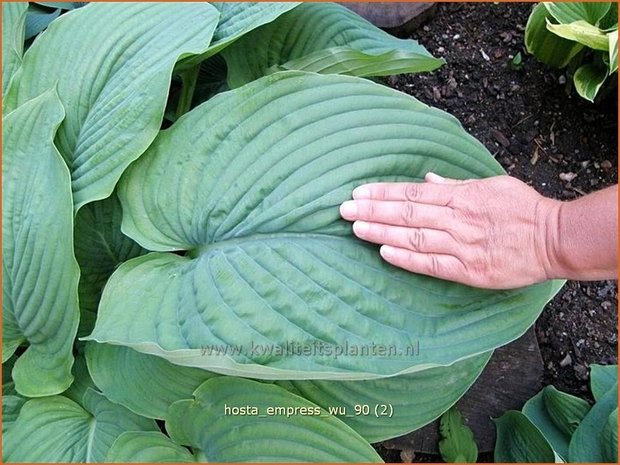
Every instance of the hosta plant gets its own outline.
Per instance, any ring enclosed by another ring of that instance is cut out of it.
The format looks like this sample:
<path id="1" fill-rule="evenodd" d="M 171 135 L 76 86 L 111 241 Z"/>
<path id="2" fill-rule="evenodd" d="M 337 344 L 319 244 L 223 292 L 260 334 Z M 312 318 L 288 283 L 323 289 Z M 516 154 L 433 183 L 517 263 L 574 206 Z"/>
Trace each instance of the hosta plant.
<path id="1" fill-rule="evenodd" d="M 525 43 L 527 50 L 543 63 L 559 68 L 567 68 L 572 77 L 575 89 L 581 97 L 593 102 L 605 82 L 612 79 L 617 79 L 618 59 L 618 13 L 617 2 L 543 2 L 535 6 L 528 20 L 525 32 Z"/>
<path id="2" fill-rule="evenodd" d="M 365 78 L 431 70 L 442 64 L 415 41 L 392 38 L 339 5 L 323 3 L 93 3 L 62 14 L 31 42 L 24 43 L 27 4 L 3 4 L 3 458 L 6 462 L 352 461 L 380 461 L 370 443 L 398 436 L 427 424 L 450 408 L 477 378 L 495 348 L 514 340 L 527 330 L 562 283 L 550 282 L 511 291 L 485 291 L 408 273 L 382 262 L 376 247 L 355 239 L 337 211 L 356 185 L 371 181 L 419 181 L 430 170 L 455 178 L 477 178 L 503 173 L 497 162 L 452 116 Z"/>
<path id="3" fill-rule="evenodd" d="M 546 387 L 526 403 L 521 411 L 509 411 L 496 420 L 497 440 L 495 451 L 495 460 L 499 462 L 603 462 L 618 463 L 618 365 L 592 365 L 590 375 L 591 391 L 595 402 L 592 407 L 587 401 L 556 389 L 552 386 Z"/>

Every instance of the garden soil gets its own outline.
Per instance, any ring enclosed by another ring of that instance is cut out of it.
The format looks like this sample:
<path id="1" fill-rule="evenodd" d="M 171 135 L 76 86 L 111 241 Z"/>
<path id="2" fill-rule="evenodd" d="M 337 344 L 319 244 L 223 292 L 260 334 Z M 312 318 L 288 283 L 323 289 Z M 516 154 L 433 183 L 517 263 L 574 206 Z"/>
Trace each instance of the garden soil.
<path id="1" fill-rule="evenodd" d="M 595 104 L 583 100 L 570 90 L 570 78 L 564 71 L 548 68 L 526 53 L 523 43 L 524 30 L 532 5 L 523 3 L 439 3 L 433 16 L 412 35 L 435 56 L 443 57 L 448 63 L 435 72 L 386 78 L 386 84 L 456 116 L 467 130 L 482 142 L 510 175 L 517 177 L 548 197 L 568 201 L 616 183 L 618 170 L 617 159 L 617 84 L 609 86 L 603 99 Z M 589 388 L 589 364 L 617 364 L 617 304 L 618 290 L 616 281 L 586 282 L 569 281 L 543 312 L 536 324 L 536 332 L 544 363 L 543 385 L 552 384 L 561 390 L 592 400 Z M 439 461 L 439 457 L 415 456 L 409 451 L 396 451 L 377 446 L 385 461 Z M 522 58 L 520 66 L 512 62 L 519 52 Z"/>

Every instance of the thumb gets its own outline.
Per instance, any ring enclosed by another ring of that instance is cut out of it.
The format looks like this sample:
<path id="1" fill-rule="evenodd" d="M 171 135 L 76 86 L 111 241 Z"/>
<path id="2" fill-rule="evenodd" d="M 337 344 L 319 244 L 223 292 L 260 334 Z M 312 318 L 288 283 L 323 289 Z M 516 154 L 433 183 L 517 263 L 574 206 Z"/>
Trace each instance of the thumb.
<path id="1" fill-rule="evenodd" d="M 425 181 L 430 183 L 437 184 L 447 184 L 454 185 L 465 184 L 471 182 L 471 180 L 459 180 L 455 179 L 445 178 L 432 172 L 428 172 L 425 176 Z"/>

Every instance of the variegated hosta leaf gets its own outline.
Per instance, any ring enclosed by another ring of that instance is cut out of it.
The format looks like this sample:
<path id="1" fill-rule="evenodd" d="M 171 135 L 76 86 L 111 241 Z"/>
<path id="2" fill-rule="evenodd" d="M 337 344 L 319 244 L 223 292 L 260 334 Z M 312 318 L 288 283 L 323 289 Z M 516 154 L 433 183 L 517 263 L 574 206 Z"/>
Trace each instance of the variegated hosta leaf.
<path id="1" fill-rule="evenodd" d="M 574 41 L 568 40 L 558 36 L 547 29 L 547 20 L 552 17 L 542 3 L 535 5 L 527 23 L 526 28 L 524 41 L 528 52 L 534 55 L 540 61 L 548 65 L 560 68 L 567 66 L 570 61 L 583 49 L 583 45 Z"/>
<path id="2" fill-rule="evenodd" d="M 220 17 L 213 36 L 213 40 L 207 51 L 199 56 L 185 58 L 179 65 L 179 69 L 194 65 L 217 53 L 247 33 L 263 25 L 271 22 L 284 13 L 296 7 L 300 2 L 214 2 L 210 4 L 219 10 Z"/>
<path id="3" fill-rule="evenodd" d="M 75 220 L 75 254 L 80 267 L 79 299 L 81 312 L 80 327 L 78 332 L 80 336 L 89 334 L 93 329 L 100 297 L 104 286 L 107 280 L 113 272 L 122 262 L 145 253 L 145 250 L 121 232 L 122 209 L 118 197 L 114 194 L 107 199 L 89 204 L 82 208 L 78 213 Z"/>
<path id="4" fill-rule="evenodd" d="M 191 463 L 199 461 L 191 453 L 188 449 L 177 444 L 168 437 L 160 432 L 148 431 L 150 432 L 126 432 L 122 434 L 117 438 L 108 452 L 106 462 L 115 463 Z"/>
<path id="5" fill-rule="evenodd" d="M 73 251 L 73 211 L 70 174 L 53 143 L 54 135 L 64 116 L 63 108 L 55 91 L 48 91 L 3 118 L 2 163 L 2 233 L 3 297 L 2 326 L 3 361 L 10 357 L 21 343 L 28 343 L 29 347 L 17 360 L 12 372 L 17 392 L 30 397 L 50 395 L 62 392 L 71 384 L 72 346 L 77 330 L 79 315 L 77 290 L 79 270 Z"/>
<path id="6" fill-rule="evenodd" d="M 334 3 L 305 3 L 270 23 L 247 34 L 222 52 L 228 64 L 229 71 L 228 80 L 230 88 L 237 87 L 277 70 L 299 70 L 331 74 L 345 74 L 357 76 L 383 76 L 404 73 L 430 71 L 440 67 L 445 61 L 435 58 L 415 40 L 402 40 L 387 34 L 345 7 Z"/>
<path id="7" fill-rule="evenodd" d="M 188 251 L 187 255 L 153 253 L 127 261 L 111 276 L 103 292 L 96 327 L 88 339 L 131 347 L 142 352 L 161 356 L 177 364 L 198 367 L 225 374 L 274 379 L 365 379 L 415 372 L 481 354 L 518 338 L 534 321 L 544 305 L 558 289 L 556 281 L 510 291 L 481 290 L 405 272 L 382 261 L 376 247 L 352 238 L 350 223 L 341 220 L 338 208 L 356 186 L 371 181 L 418 181 L 430 170 L 455 178 L 483 177 L 503 173 L 500 167 L 481 144 L 466 133 L 455 119 L 410 97 L 366 80 L 344 76 L 291 72 L 270 75 L 234 91 L 220 94 L 183 117 L 170 129 L 162 132 L 146 154 L 131 166 L 118 187 L 123 210 L 123 231 L 150 251 Z M 419 354 L 412 356 L 410 349 L 419 345 Z"/>
<path id="8" fill-rule="evenodd" d="M 2 2 L 2 96 L 4 97 L 12 78 L 21 62 L 24 46 L 25 24 L 26 13 L 28 6 L 28 2 Z"/>
<path id="9" fill-rule="evenodd" d="M 598 25 L 599 21 L 610 11 L 611 2 L 544 2 L 543 4 L 551 16 L 561 24 L 568 24 L 576 21 L 583 20 L 593 25 Z"/>
<path id="10" fill-rule="evenodd" d="M 26 53 L 15 85 L 11 86 L 8 97 L 9 103 L 13 108 L 38 95 L 57 83 L 60 98 L 66 110 L 66 118 L 57 135 L 57 145 L 71 171 L 75 210 L 87 203 L 108 197 L 125 168 L 142 154 L 157 134 L 161 124 L 173 67 L 180 57 L 204 52 L 208 47 L 219 16 L 215 8 L 205 3 L 136 3 L 123 4 L 107 3 L 94 3 L 68 13 L 55 20 Z"/>
<path id="11" fill-rule="evenodd" d="M 176 443 L 190 446 L 198 456 L 209 462 L 381 462 L 380 458 L 366 441 L 345 424 L 314 404 L 277 386 L 240 378 L 218 377 L 205 381 L 194 393 L 195 400 L 179 400 L 170 406 L 165 428 Z M 231 409 L 247 406 L 257 408 L 257 414 L 250 409 L 245 415 L 237 413 Z"/>
<path id="12" fill-rule="evenodd" d="M 110 447 L 118 436 L 127 431 L 158 431 L 156 423 L 152 420 L 141 417 L 130 412 L 125 408 L 111 402 L 98 392 L 88 389 L 83 398 L 84 407 L 63 396 L 55 396 L 30 400 L 24 404 L 17 419 L 3 438 L 3 462 L 103 462 Z"/>
<path id="13" fill-rule="evenodd" d="M 345 411 L 338 409 L 333 412 L 368 441 L 375 442 L 403 435 L 428 423 L 440 415 L 461 397 L 477 377 L 489 358 L 488 353 L 455 363 L 449 367 L 438 367 L 412 374 L 384 379 L 340 382 L 336 381 L 282 381 L 277 384 L 326 409 L 333 407 L 342 407 Z M 86 354 L 89 369 L 99 389 L 111 400 L 121 404 L 133 411 L 147 417 L 164 419 L 170 405 L 177 400 L 188 398 L 201 383 L 216 375 L 208 371 L 175 365 L 159 357 L 140 353 L 125 347 L 90 342 L 87 346 Z M 354 415 L 356 405 L 371 405 L 385 411 L 385 416 L 365 415 Z M 434 388 L 439 384 L 443 387 L 440 391 Z"/>

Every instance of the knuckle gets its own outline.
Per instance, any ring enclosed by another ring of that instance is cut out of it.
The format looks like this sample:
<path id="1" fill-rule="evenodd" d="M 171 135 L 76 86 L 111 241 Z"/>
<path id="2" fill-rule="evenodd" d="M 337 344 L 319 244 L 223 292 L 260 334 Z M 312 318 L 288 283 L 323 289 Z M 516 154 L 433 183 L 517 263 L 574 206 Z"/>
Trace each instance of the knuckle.
<path id="1" fill-rule="evenodd" d="M 424 235 L 421 230 L 417 229 L 411 229 L 407 237 L 409 248 L 416 251 L 422 251 L 424 248 Z"/>
<path id="2" fill-rule="evenodd" d="M 414 204 L 409 202 L 405 202 L 404 207 L 401 211 L 401 218 L 405 225 L 412 225 L 414 224 L 415 216 L 416 216 Z"/>
<path id="3" fill-rule="evenodd" d="M 421 192 L 421 188 L 420 184 L 414 183 L 408 183 L 405 188 L 405 196 L 406 200 L 411 201 L 416 201 L 420 199 Z"/>
<path id="4" fill-rule="evenodd" d="M 440 274 L 442 270 L 441 269 L 441 265 L 438 256 L 434 254 L 429 254 L 429 268 L 430 274 L 436 276 Z"/>

